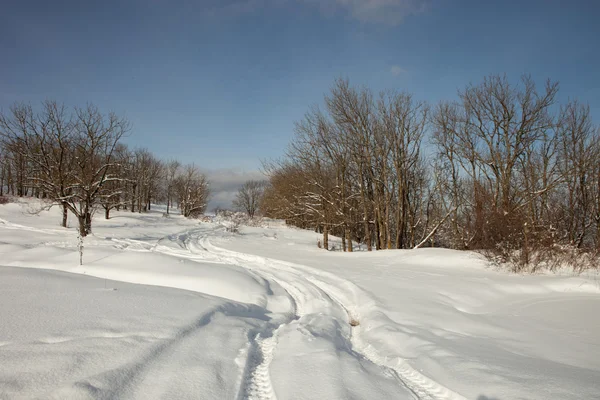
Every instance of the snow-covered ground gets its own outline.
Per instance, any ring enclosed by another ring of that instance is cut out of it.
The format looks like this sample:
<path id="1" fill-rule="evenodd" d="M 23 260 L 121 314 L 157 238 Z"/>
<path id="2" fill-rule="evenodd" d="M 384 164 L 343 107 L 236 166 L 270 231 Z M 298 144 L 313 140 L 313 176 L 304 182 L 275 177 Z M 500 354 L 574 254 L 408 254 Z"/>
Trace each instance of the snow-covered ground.
<path id="1" fill-rule="evenodd" d="M 229 234 L 222 224 L 186 220 L 178 216 L 163 217 L 162 209 L 146 214 L 115 212 L 109 221 L 96 216 L 93 235 L 85 239 L 84 266 L 79 266 L 76 231 L 59 227 L 60 214 L 57 208 L 36 213 L 37 203 L 32 200 L 0 206 L 0 399 L 29 398 L 84 399 L 136 398 L 265 399 L 595 399 L 600 398 L 600 283 L 594 274 L 584 277 L 511 275 L 488 268 L 476 254 L 437 249 L 347 253 L 322 251 L 316 247 L 317 234 L 278 225 L 260 228 L 242 227 L 240 235 Z"/>

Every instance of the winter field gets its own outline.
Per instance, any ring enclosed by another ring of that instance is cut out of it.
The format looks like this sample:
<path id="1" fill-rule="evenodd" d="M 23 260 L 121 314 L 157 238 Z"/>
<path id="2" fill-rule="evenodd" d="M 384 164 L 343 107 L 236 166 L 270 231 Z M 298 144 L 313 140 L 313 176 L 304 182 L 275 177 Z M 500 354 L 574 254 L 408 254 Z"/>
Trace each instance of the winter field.
<path id="1" fill-rule="evenodd" d="M 115 212 L 109 221 L 96 214 L 93 234 L 85 238 L 84 265 L 80 267 L 74 218 L 69 229 L 59 228 L 60 212 L 56 207 L 38 213 L 39 202 L 22 200 L 0 206 L 0 399 L 302 399 L 426 399 L 431 400 L 600 399 L 600 284 L 597 275 L 516 275 L 494 270 L 477 254 L 438 249 L 346 253 L 317 249 L 317 233 L 289 228 L 274 222 L 261 227 L 241 227 L 239 235 L 226 231 L 227 221 L 200 222 L 173 215 L 166 218 L 160 208 L 145 214 Z"/>

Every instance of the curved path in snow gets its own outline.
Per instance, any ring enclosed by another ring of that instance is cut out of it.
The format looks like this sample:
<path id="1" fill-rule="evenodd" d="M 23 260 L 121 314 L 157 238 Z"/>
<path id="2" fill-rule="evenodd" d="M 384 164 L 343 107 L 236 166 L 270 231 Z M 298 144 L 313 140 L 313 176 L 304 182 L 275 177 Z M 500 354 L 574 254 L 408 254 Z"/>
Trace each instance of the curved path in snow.
<path id="1" fill-rule="evenodd" d="M 102 242 L 126 251 L 152 252 L 203 263 L 232 265 L 241 268 L 256 281 L 268 289 L 259 304 L 240 307 L 241 303 L 227 303 L 199 316 L 191 325 L 181 327 L 173 338 L 164 342 L 130 365 L 107 373 L 116 375 L 107 378 L 114 383 L 108 391 L 101 392 L 86 379 L 75 383 L 85 392 L 95 391 L 99 398 L 126 397 L 142 397 L 161 382 L 142 382 L 146 376 L 160 376 L 165 363 L 174 362 L 185 356 L 185 349 L 194 345 L 195 340 L 201 340 L 205 326 L 213 323 L 214 317 L 256 320 L 244 326 L 248 333 L 246 347 L 241 349 L 236 360 L 243 374 L 238 384 L 237 399 L 260 400 L 276 400 L 277 395 L 272 377 L 271 364 L 276 357 L 281 340 L 294 342 L 293 333 L 326 331 L 325 340 L 331 341 L 336 352 L 340 351 L 351 356 L 362 365 L 366 363 L 380 375 L 395 378 L 398 398 L 414 398 L 418 400 L 461 400 L 465 398 L 430 379 L 410 366 L 406 360 L 384 354 L 363 332 L 359 310 L 362 305 L 376 302 L 369 294 L 351 282 L 330 273 L 307 266 L 220 248 L 211 243 L 210 238 L 223 236 L 224 226 L 208 228 L 204 225 L 149 241 L 126 238 L 105 237 Z M 0 220 L 4 228 L 54 234 L 54 230 L 33 228 Z M 269 319 L 260 319 L 257 315 L 269 311 Z M 289 371 L 300 374 L 304 371 Z M 291 355 L 282 352 L 283 357 Z"/>
<path id="2" fill-rule="evenodd" d="M 177 235 L 172 235 L 169 239 L 178 241 L 183 248 L 178 251 L 160 244 L 154 247 L 154 251 L 206 261 L 236 265 L 245 268 L 267 281 L 284 289 L 291 301 L 286 317 L 272 331 L 257 334 L 251 346 L 251 350 L 259 354 L 250 354 L 246 374 L 245 385 L 240 392 L 243 398 L 260 400 L 265 399 L 277 399 L 269 375 L 269 367 L 278 343 L 278 336 L 283 327 L 295 321 L 301 326 L 305 322 L 302 317 L 313 314 L 327 315 L 349 326 L 351 321 L 360 321 L 361 316 L 357 314 L 358 302 L 374 301 L 369 295 L 351 282 L 332 274 L 311 267 L 219 248 L 210 242 L 210 236 L 218 231 L 208 232 L 204 229 L 193 229 Z M 368 342 L 361 332 L 363 328 L 359 325 L 339 332 L 347 332 L 344 339 L 351 343 L 352 351 L 383 369 L 385 373 L 397 378 L 402 390 L 409 391 L 414 398 L 425 400 L 462 400 L 464 397 L 446 388 L 412 368 L 405 360 L 387 357 L 379 352 L 376 345 Z"/>

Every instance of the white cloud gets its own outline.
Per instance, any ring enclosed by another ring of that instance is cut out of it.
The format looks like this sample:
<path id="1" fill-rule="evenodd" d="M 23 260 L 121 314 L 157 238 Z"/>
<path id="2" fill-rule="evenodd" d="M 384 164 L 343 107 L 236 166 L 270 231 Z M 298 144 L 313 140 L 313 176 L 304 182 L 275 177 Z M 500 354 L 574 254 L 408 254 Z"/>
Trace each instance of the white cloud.
<path id="1" fill-rule="evenodd" d="M 216 14 L 224 14 L 230 15 L 245 14 L 255 12 L 266 6 L 266 0 L 237 0 L 235 1 L 224 1 L 226 2 L 217 1 L 211 9 L 211 13 Z"/>
<path id="2" fill-rule="evenodd" d="M 424 12 L 434 0 L 224 0 L 206 0 L 202 4 L 210 15 L 227 14 L 243 14 L 255 12 L 273 7 L 277 7 L 292 3 L 302 3 L 319 8 L 324 14 L 333 15 L 340 12 L 353 19 L 368 23 L 383 23 L 391 25 L 400 24 L 407 16 Z"/>
<path id="3" fill-rule="evenodd" d="M 390 73 L 394 76 L 398 76 L 406 72 L 407 71 L 398 65 L 393 65 L 390 69 Z"/>
<path id="4" fill-rule="evenodd" d="M 434 0 L 300 0 L 302 1 L 317 4 L 324 10 L 340 9 L 353 18 L 363 22 L 374 23 L 384 23 L 392 25 L 396 25 L 402 22 L 405 17 L 423 12 L 428 9 L 429 5 Z"/>
<path id="5" fill-rule="evenodd" d="M 248 171 L 237 169 L 218 169 L 214 170 L 203 170 L 210 183 L 211 194 L 207 211 L 212 212 L 214 208 L 218 207 L 223 208 L 231 208 L 231 204 L 237 193 L 239 188 L 248 180 L 262 180 L 267 178 L 259 171 L 253 170 Z"/>

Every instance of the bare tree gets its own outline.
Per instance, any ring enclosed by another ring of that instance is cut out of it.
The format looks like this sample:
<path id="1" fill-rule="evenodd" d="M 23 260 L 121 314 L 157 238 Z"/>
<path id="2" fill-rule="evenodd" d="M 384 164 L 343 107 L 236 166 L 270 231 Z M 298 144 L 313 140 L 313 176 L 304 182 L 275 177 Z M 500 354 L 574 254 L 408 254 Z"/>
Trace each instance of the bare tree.
<path id="1" fill-rule="evenodd" d="M 353 251 L 353 240 L 365 243 L 369 251 L 375 245 L 375 249 L 413 247 L 418 239 L 426 236 L 425 232 L 435 216 L 425 210 L 433 205 L 425 198 L 431 194 L 426 179 L 426 167 L 420 154 L 421 142 L 428 126 L 428 107 L 425 103 L 414 101 L 409 94 L 393 92 L 381 93 L 378 102 L 367 88 L 353 88 L 344 80 L 336 80 L 329 95 L 325 97 L 326 113 L 314 106 L 305 114 L 304 119 L 295 124 L 295 134 L 284 159 L 275 172 L 270 171 L 271 185 L 267 194 L 269 198 L 277 197 L 271 191 L 286 190 L 282 197 L 289 199 L 286 204 L 295 206 L 285 218 L 296 220 L 291 214 L 302 215 L 301 223 L 313 224 L 316 230 L 323 233 L 323 247 L 328 248 L 328 237 L 330 233 L 341 236 L 343 250 Z M 278 180 L 281 176 L 302 177 L 303 184 L 296 183 L 294 188 Z M 291 190 L 297 190 L 292 197 L 286 193 Z"/>
<path id="2" fill-rule="evenodd" d="M 511 248 L 520 247 L 523 241 L 524 219 L 529 217 L 531 223 L 533 217 L 525 213 L 530 205 L 557 182 L 543 181 L 533 176 L 534 155 L 540 154 L 539 148 L 545 146 L 551 157 L 552 147 L 550 142 L 556 125 L 556 120 L 550 111 L 558 89 L 557 83 L 548 81 L 540 94 L 529 76 L 523 77 L 521 86 L 512 86 L 504 76 L 490 76 L 478 85 L 470 85 L 459 94 L 461 102 L 452 104 L 444 103 L 440 105 L 434 118 L 435 132 L 434 139 L 437 146 L 441 164 L 449 169 L 452 182 L 449 193 L 454 198 L 453 202 L 460 201 L 457 212 L 462 211 L 463 222 L 456 212 L 452 220 L 455 225 L 462 224 L 461 228 L 456 227 L 455 231 L 461 234 L 463 243 L 486 247 L 498 243 L 510 243 Z M 468 202 L 464 196 L 466 181 L 471 185 Z M 547 164 L 545 178 L 549 177 Z"/>
<path id="3" fill-rule="evenodd" d="M 285 164 L 277 164 L 273 163 L 264 165 L 265 170 L 269 176 L 269 184 L 265 189 L 262 200 L 260 205 L 260 209 L 263 214 L 273 218 L 284 219 L 290 224 L 304 228 L 310 227 L 307 218 L 306 211 L 301 205 L 297 194 L 305 192 L 304 187 L 306 183 L 299 168 L 291 163 Z"/>
<path id="4" fill-rule="evenodd" d="M 7 193 L 9 187 L 8 172 L 10 167 L 9 166 L 8 153 L 0 140 L 0 198 L 4 195 L 6 187 Z"/>
<path id="5" fill-rule="evenodd" d="M 74 184 L 69 188 L 73 193 L 67 197 L 67 206 L 78 217 L 81 234 L 84 238 L 91 231 L 92 213 L 101 193 L 101 188 L 108 182 L 119 180 L 122 178 L 110 172 L 114 164 L 113 155 L 116 147 L 120 140 L 130 128 L 130 122 L 111 113 L 105 116 L 94 106 L 89 105 L 85 108 L 75 110 L 75 128 L 74 153 L 76 168 L 76 172 L 74 176 Z"/>
<path id="6" fill-rule="evenodd" d="M 208 180 L 205 175 L 201 173 L 195 165 L 187 165 L 176 179 L 175 189 L 178 197 L 178 201 L 182 215 L 191 218 L 195 218 L 203 214 L 206 209 L 210 192 Z"/>
<path id="7" fill-rule="evenodd" d="M 240 188 L 233 202 L 233 206 L 240 211 L 246 212 L 250 218 L 254 218 L 255 215 L 259 208 L 259 206 L 265 187 L 265 181 L 249 180 Z"/>
<path id="8" fill-rule="evenodd" d="M 419 198 L 418 194 L 423 188 L 424 183 L 421 179 L 426 172 L 421 159 L 421 144 L 428 126 L 429 107 L 426 103 L 415 101 L 409 93 L 388 92 L 381 95 L 378 104 L 380 126 L 378 136 L 380 159 L 382 159 L 379 175 L 384 196 L 383 209 L 385 233 L 387 240 L 385 246 L 390 249 L 394 241 L 397 248 L 405 248 L 408 238 L 412 238 L 410 245 L 414 247 L 415 225 L 420 208 L 415 206 Z M 395 224 L 391 224 L 392 214 L 392 208 L 396 208 L 393 216 Z M 392 238 L 392 226 L 395 226 L 395 238 Z M 385 244 L 381 243 L 380 248 Z"/>
<path id="9" fill-rule="evenodd" d="M 126 145 L 119 143 L 115 149 L 114 154 L 114 161 L 111 166 L 109 173 L 116 178 L 107 182 L 102 186 L 99 198 L 99 202 L 104 210 L 105 219 L 110 219 L 110 210 L 124 208 L 128 203 L 127 193 L 128 193 L 128 183 L 127 171 L 129 151 Z"/>
<path id="10" fill-rule="evenodd" d="M 173 196 L 175 189 L 176 178 L 178 174 L 181 164 L 176 160 L 171 160 L 167 162 L 166 161 L 164 169 L 165 169 L 164 176 L 165 182 L 166 200 L 167 204 L 166 213 L 169 214 L 170 207 L 172 207 Z"/>
<path id="11" fill-rule="evenodd" d="M 36 114 L 29 105 L 19 104 L 12 107 L 9 115 L 0 114 L 0 134 L 5 144 L 15 149 L 15 154 L 31 167 L 30 180 L 32 186 L 52 201 L 71 211 L 78 218 L 80 235 L 84 237 L 91 232 L 92 213 L 100 198 L 102 187 L 107 183 L 120 178 L 111 173 L 114 149 L 121 138 L 129 129 L 129 122 L 113 114 L 103 115 L 96 107 L 89 105 L 84 108 L 76 108 L 70 114 L 65 107 L 49 100 L 43 104 L 42 111 Z"/>
<path id="12" fill-rule="evenodd" d="M 558 189 L 563 189 L 563 202 L 560 212 L 561 221 L 556 221 L 564 230 L 562 234 L 567 242 L 579 248 L 586 244 L 586 238 L 593 239 L 594 234 L 591 230 L 595 222 L 594 215 L 594 194 L 595 178 L 594 174 L 600 153 L 597 133 L 592 124 L 589 108 L 575 101 L 570 103 L 561 109 L 560 123 L 558 131 L 559 148 L 558 153 L 558 166 L 562 179 L 563 185 Z"/>

